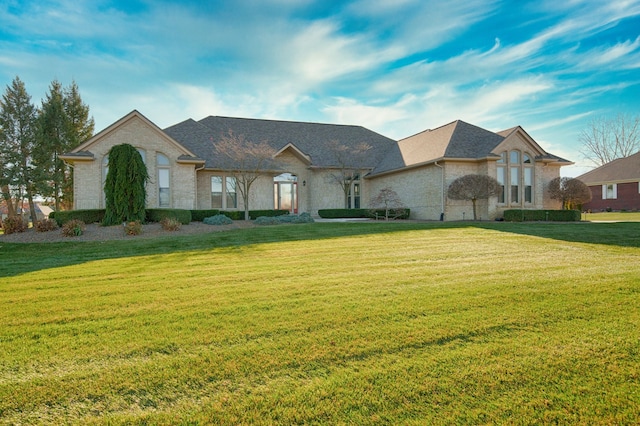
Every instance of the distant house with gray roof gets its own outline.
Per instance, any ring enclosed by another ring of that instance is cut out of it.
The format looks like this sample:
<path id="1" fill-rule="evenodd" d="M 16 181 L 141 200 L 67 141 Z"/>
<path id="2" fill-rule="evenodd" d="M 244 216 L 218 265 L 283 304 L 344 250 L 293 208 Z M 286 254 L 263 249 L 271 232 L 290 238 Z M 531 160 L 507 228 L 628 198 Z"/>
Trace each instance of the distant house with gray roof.
<path id="1" fill-rule="evenodd" d="M 577 177 L 590 188 L 592 195 L 592 200 L 584 205 L 582 209 L 594 211 L 617 210 L 615 211 L 625 210 L 629 211 L 640 210 L 640 152 L 630 156 L 614 160 Z"/>
<path id="2" fill-rule="evenodd" d="M 230 132 L 252 142 L 269 144 L 276 153 L 280 170 L 271 170 L 254 183 L 249 203 L 251 209 L 285 209 L 317 215 L 318 209 L 345 208 L 344 192 L 331 176 L 344 165 L 333 147 L 340 146 L 348 153 L 363 143 L 370 147 L 354 167 L 357 177 L 351 184 L 347 202 L 348 207 L 369 208 L 371 200 L 384 188 L 392 188 L 410 209 L 412 218 L 428 220 L 459 220 L 472 217 L 470 203 L 446 199 L 446 190 L 453 180 L 467 174 L 487 174 L 499 180 L 503 189 L 499 197 L 478 204 L 479 216 L 483 219 L 497 218 L 507 208 L 559 208 L 558 203 L 548 198 L 545 191 L 549 180 L 559 176 L 560 167 L 573 163 L 545 152 L 520 126 L 496 133 L 459 121 L 396 141 L 361 126 L 210 116 L 198 121 L 189 119 L 162 130 L 137 111 L 133 111 L 62 157 L 74 170 L 74 209 L 95 209 L 105 207 L 103 186 L 108 168 L 108 153 L 113 145 L 128 143 L 136 147 L 146 163 L 151 178 L 147 185 L 147 205 L 158 208 L 243 210 L 242 200 L 237 195 L 234 176 L 216 154 L 215 143 Z"/>

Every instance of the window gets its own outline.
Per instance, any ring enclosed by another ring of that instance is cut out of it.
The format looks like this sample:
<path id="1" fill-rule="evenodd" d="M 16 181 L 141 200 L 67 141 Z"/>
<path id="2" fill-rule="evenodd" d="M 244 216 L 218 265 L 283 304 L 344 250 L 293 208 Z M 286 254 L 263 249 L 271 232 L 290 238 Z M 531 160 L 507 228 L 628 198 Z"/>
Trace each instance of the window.
<path id="1" fill-rule="evenodd" d="M 360 208 L 360 183 L 353 182 L 349 195 L 349 208 L 353 208 L 358 209 Z"/>
<path id="2" fill-rule="evenodd" d="M 514 204 L 533 203 L 535 195 L 534 178 L 534 163 L 533 158 L 530 154 L 516 150 L 500 152 L 500 158 L 497 162 L 496 173 L 496 180 L 501 184 L 501 190 L 498 196 L 498 203 L 505 204 Z M 508 167 L 505 166 L 508 158 Z M 508 191 L 506 184 L 509 183 Z"/>
<path id="3" fill-rule="evenodd" d="M 168 157 L 162 154 L 158 153 L 156 157 L 157 159 L 157 171 L 158 175 L 157 179 L 158 185 L 158 207 L 170 207 L 170 165 Z"/>
<path id="4" fill-rule="evenodd" d="M 226 177 L 225 183 L 226 195 L 226 204 L 225 208 L 229 209 L 233 209 L 237 208 L 237 202 L 236 181 L 236 177 Z"/>
<path id="5" fill-rule="evenodd" d="M 499 182 L 500 186 L 500 191 L 498 195 L 498 203 L 505 203 L 505 167 L 497 167 L 497 181 Z"/>
<path id="6" fill-rule="evenodd" d="M 617 184 L 606 184 L 602 185 L 602 198 L 605 199 L 617 199 Z"/>
<path id="7" fill-rule="evenodd" d="M 211 207 L 215 209 L 233 209 L 237 208 L 237 202 L 236 179 L 233 177 L 211 176 Z"/>
<path id="8" fill-rule="evenodd" d="M 533 176 L 533 169 L 529 167 L 524 167 L 524 199 L 525 203 L 531 203 L 532 201 Z"/>
<path id="9" fill-rule="evenodd" d="M 511 187 L 510 199 L 511 203 L 519 203 L 519 167 L 511 167 L 510 171 Z"/>
<path id="10" fill-rule="evenodd" d="M 360 185 L 360 178 L 359 174 L 355 174 L 352 181 L 349 189 L 348 200 L 348 208 L 360 208 L 361 190 Z"/>

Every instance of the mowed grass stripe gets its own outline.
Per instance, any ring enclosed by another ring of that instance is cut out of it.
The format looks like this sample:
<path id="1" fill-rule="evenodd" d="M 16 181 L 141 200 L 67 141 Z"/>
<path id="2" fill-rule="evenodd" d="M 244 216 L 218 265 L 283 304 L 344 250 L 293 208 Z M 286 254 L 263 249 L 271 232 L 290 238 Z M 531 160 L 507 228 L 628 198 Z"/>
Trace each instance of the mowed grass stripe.
<path id="1" fill-rule="evenodd" d="M 2 283 L 0 416 L 10 422 L 42 423 L 68 421 L 172 423 L 178 421 L 223 424 L 252 423 L 448 423 L 507 422 L 515 417 L 530 422 L 624 423 L 633 419 L 638 405 L 638 305 L 638 266 L 630 260 L 638 256 L 638 248 L 565 241 L 473 227 L 438 227 L 337 237 L 343 227 L 327 227 L 328 238 L 248 244 L 236 247 L 205 247 L 169 253 L 82 262 L 68 266 L 15 275 Z"/>

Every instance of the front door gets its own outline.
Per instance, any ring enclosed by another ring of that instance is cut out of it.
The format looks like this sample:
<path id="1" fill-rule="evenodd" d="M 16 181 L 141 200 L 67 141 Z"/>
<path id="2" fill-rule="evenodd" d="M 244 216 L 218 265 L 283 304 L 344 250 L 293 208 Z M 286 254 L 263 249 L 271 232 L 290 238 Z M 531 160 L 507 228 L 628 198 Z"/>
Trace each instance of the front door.
<path id="1" fill-rule="evenodd" d="M 290 174 L 284 174 L 274 178 L 274 205 L 275 209 L 286 210 L 294 214 L 298 214 L 297 185 L 297 177 Z"/>

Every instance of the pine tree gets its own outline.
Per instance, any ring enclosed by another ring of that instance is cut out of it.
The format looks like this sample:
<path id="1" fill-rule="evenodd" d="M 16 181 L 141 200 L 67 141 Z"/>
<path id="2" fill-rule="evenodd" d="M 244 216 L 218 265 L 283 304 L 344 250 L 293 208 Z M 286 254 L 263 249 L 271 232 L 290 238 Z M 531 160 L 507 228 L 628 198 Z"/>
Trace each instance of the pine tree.
<path id="1" fill-rule="evenodd" d="M 68 131 L 69 124 L 65 112 L 62 85 L 56 80 L 51 83 L 50 90 L 46 98 L 42 102 L 42 107 L 38 116 L 37 146 L 34 155 L 34 163 L 43 176 L 38 186 L 39 193 L 46 197 L 52 197 L 55 201 L 55 210 L 60 211 L 60 201 L 62 197 L 62 187 L 67 176 L 67 167 L 59 156 L 69 150 Z"/>
<path id="2" fill-rule="evenodd" d="M 145 208 L 146 196 L 145 183 L 149 178 L 145 163 L 136 148 L 128 144 L 120 144 L 112 147 L 109 152 L 108 169 L 105 185 L 106 210 L 103 225 L 115 225 L 125 222 L 138 221 L 143 222 L 145 218 Z"/>
<path id="3" fill-rule="evenodd" d="M 28 199 L 32 222 L 36 223 L 35 205 L 33 199 L 37 191 L 37 171 L 34 165 L 33 156 L 36 137 L 36 120 L 37 112 L 25 87 L 24 83 L 16 76 L 11 85 L 7 87 L 2 99 L 0 111 L 0 127 L 2 131 L 0 135 L 0 155 L 3 165 L 3 183 L 19 193 L 17 198 L 21 200 L 23 192 Z"/>
<path id="4" fill-rule="evenodd" d="M 67 150 L 68 151 L 74 148 L 92 137 L 94 133 L 94 120 L 90 115 L 89 106 L 83 103 L 79 91 L 77 84 L 74 80 L 69 87 L 64 90 L 63 103 L 68 126 L 67 130 L 68 132 L 67 139 L 68 143 Z M 67 166 L 65 170 L 65 177 L 62 187 L 62 200 L 63 204 L 69 207 L 73 205 L 73 175 Z"/>

